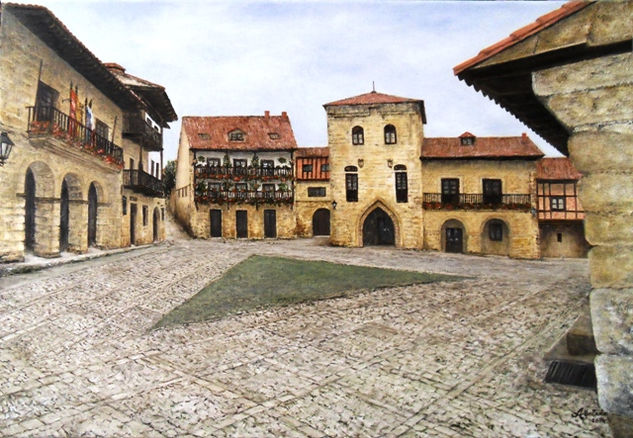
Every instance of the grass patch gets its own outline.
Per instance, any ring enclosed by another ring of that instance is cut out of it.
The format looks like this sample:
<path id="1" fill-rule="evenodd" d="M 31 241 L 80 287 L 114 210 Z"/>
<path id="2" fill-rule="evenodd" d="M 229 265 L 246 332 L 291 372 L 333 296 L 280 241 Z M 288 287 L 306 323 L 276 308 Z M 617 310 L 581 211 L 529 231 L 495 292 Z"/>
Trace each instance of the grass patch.
<path id="1" fill-rule="evenodd" d="M 220 278 L 210 283 L 198 293 L 163 317 L 153 328 L 219 319 L 227 315 L 262 308 L 292 304 L 343 296 L 346 292 L 364 289 L 371 289 L 461 279 L 454 276 L 339 264 L 321 261 L 307 261 L 280 257 L 252 256 L 231 268 Z"/>

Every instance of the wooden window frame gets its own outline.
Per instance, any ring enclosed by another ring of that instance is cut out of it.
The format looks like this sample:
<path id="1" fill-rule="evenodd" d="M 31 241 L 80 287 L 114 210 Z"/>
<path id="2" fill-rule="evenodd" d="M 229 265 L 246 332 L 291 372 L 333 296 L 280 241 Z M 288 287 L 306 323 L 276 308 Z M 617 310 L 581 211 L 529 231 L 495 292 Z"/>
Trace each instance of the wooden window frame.
<path id="1" fill-rule="evenodd" d="M 308 192 L 308 197 L 325 197 L 326 195 L 326 187 L 308 187 L 307 194 Z"/>
<path id="2" fill-rule="evenodd" d="M 354 126 L 352 129 L 352 144 L 355 145 L 364 145 L 364 129 L 360 126 Z"/>
<path id="3" fill-rule="evenodd" d="M 384 127 L 384 143 L 390 145 L 397 144 L 397 131 L 395 126 L 391 124 L 389 124 Z"/>
<path id="4" fill-rule="evenodd" d="M 354 173 L 348 173 L 345 175 L 346 197 L 346 202 L 358 202 L 358 174 Z"/>
<path id="5" fill-rule="evenodd" d="M 408 203 L 408 181 L 407 172 L 401 171 L 397 171 L 399 172 L 395 172 L 395 181 L 396 203 Z"/>

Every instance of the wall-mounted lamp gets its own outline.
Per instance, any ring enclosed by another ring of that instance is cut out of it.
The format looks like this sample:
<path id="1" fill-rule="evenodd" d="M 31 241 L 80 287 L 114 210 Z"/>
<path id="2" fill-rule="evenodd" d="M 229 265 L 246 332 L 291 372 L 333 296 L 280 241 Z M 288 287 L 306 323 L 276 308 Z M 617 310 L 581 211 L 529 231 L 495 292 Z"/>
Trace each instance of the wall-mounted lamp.
<path id="1" fill-rule="evenodd" d="M 388 159 L 387 162 L 388 167 L 391 168 L 393 167 L 393 161 L 392 159 Z"/>
<path id="2" fill-rule="evenodd" d="M 336 209 L 337 203 L 334 199 L 331 204 L 333 209 Z"/>
<path id="3" fill-rule="evenodd" d="M 364 165 L 364 159 L 358 159 L 358 165 L 361 169 Z"/>
<path id="4" fill-rule="evenodd" d="M 8 159 L 14 144 L 11 140 L 6 132 L 2 132 L 0 135 L 0 166 L 3 166 Z"/>

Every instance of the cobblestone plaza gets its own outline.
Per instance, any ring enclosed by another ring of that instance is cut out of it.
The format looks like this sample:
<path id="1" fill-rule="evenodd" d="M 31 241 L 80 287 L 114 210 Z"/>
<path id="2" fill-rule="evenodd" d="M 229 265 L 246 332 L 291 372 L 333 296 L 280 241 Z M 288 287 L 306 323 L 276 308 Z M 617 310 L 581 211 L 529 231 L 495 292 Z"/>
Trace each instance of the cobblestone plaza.
<path id="1" fill-rule="evenodd" d="M 547 368 L 542 356 L 588 304 L 589 283 L 586 260 L 529 261 L 380 248 L 336 248 L 321 245 L 322 241 L 302 239 L 291 241 L 223 241 L 178 240 L 125 253 L 37 272 L 0 278 L 0 436 L 259 436 L 363 436 L 584 437 L 609 436 L 608 426 L 593 391 L 542 383 Z M 463 281 L 399 287 L 357 293 L 347 297 L 235 315 L 218 321 L 150 331 L 159 318 L 250 254 L 267 254 L 372 266 L 462 275 Z"/>

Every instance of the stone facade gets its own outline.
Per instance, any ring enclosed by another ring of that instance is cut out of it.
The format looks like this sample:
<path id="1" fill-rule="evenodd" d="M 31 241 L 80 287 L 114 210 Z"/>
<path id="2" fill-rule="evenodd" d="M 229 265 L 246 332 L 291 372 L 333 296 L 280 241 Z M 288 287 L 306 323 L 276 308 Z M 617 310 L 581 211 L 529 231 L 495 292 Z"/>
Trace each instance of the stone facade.
<path id="1" fill-rule="evenodd" d="M 26 250 L 43 257 L 56 257 L 62 251 L 85 252 L 90 245 L 106 248 L 114 248 L 129 244 L 129 238 L 125 236 L 125 219 L 122 200 L 124 147 L 139 147 L 124 138 L 121 123 L 126 114 L 137 111 L 138 99 L 92 55 L 85 51 L 73 59 L 50 48 L 63 43 L 80 51 L 80 44 L 47 9 L 36 6 L 3 5 L 0 26 L 0 69 L 13 73 L 0 76 L 0 128 L 8 133 L 15 144 L 10 157 L 0 173 L 0 215 L 7 223 L 0 232 L 0 261 L 6 262 L 23 260 Z M 48 25 L 50 41 L 44 42 L 36 34 L 42 26 Z M 79 110 L 70 118 L 70 97 L 74 92 Z M 164 204 L 160 196 L 146 199 L 148 205 L 161 208 Z M 89 122 L 84 104 L 91 106 L 94 124 Z M 80 71 L 91 71 L 84 75 Z"/>

